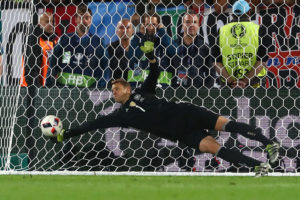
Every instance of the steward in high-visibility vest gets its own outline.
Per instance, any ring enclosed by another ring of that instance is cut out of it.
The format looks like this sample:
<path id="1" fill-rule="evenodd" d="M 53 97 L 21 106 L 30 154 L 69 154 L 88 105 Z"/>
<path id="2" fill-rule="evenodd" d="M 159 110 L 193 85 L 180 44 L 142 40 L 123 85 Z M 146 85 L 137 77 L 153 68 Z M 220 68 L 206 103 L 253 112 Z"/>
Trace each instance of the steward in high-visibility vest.
<path id="1" fill-rule="evenodd" d="M 26 87 L 32 85 L 39 87 L 41 86 L 45 86 L 45 82 L 48 70 L 49 64 L 49 59 L 52 53 L 54 47 L 57 42 L 57 38 L 53 31 L 53 15 L 49 12 L 45 12 L 40 18 L 40 24 L 35 28 L 31 27 L 31 35 L 29 35 L 27 48 L 26 51 L 26 56 L 22 60 L 22 66 L 24 67 L 23 74 L 21 81 L 21 86 Z"/>
<path id="2" fill-rule="evenodd" d="M 240 87 L 244 88 L 250 85 L 255 88 L 265 85 L 265 76 L 267 75 L 267 71 L 265 67 L 265 62 L 268 60 L 266 48 L 269 45 L 265 44 L 270 42 L 267 38 L 263 45 L 260 41 L 261 37 L 265 31 L 258 25 L 250 21 L 247 13 L 250 9 L 249 4 L 243 0 L 238 0 L 233 7 L 233 21 L 226 25 L 220 28 L 217 46 L 213 48 L 213 53 L 216 58 L 215 68 L 220 75 L 221 84 L 229 85 L 231 87 Z"/>

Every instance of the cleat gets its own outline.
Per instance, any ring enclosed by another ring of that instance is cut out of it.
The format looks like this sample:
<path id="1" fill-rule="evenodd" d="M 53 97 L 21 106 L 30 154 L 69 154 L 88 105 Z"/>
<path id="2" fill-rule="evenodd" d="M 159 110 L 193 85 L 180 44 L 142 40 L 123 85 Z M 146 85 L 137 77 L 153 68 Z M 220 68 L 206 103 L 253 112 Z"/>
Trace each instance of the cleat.
<path id="1" fill-rule="evenodd" d="M 255 167 L 254 169 L 255 175 L 255 177 L 267 176 L 269 171 L 271 170 L 271 168 L 270 164 L 266 163 L 261 163 L 260 165 Z"/>
<path id="2" fill-rule="evenodd" d="M 268 154 L 269 158 L 269 162 L 272 164 L 276 162 L 277 160 L 278 162 L 279 154 L 279 147 L 280 147 L 278 143 L 272 143 L 274 144 L 270 144 L 266 146 L 266 150 Z"/>

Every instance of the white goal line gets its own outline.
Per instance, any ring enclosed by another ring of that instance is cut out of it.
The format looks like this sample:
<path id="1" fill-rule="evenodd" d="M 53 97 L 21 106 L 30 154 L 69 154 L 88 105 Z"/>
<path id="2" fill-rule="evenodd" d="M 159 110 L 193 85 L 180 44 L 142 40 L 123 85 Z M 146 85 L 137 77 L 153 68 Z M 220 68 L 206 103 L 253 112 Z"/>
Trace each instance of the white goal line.
<path id="1" fill-rule="evenodd" d="M 76 171 L 54 171 L 50 172 L 26 171 L 0 171 L 0 175 L 80 175 L 93 176 L 91 175 L 100 176 L 254 176 L 254 172 L 248 173 L 241 173 L 221 172 L 105 172 L 97 171 L 93 172 L 81 171 L 80 172 Z M 281 173 L 276 172 L 272 173 L 269 173 L 268 176 L 300 176 L 300 173 L 291 173 L 293 172 Z"/>

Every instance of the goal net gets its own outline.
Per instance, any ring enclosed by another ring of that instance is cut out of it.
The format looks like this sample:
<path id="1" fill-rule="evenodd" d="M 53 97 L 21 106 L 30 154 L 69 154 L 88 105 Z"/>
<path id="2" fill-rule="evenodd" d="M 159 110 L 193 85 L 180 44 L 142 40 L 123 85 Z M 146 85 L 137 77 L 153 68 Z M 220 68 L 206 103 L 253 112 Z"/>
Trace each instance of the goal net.
<path id="1" fill-rule="evenodd" d="M 143 54 L 139 54 L 139 47 L 145 35 L 155 31 L 156 53 L 159 59 L 161 70 L 156 96 L 173 101 L 187 101 L 207 108 L 231 119 L 261 127 L 264 135 L 281 144 L 280 161 L 273 171 L 297 175 L 300 170 L 300 97 L 300 78 L 299 20 L 300 5 L 295 1 L 272 1 L 258 4 L 251 0 L 251 21 L 267 29 L 262 40 L 269 37 L 271 41 L 266 50 L 266 63 L 265 86 L 259 87 L 234 88 L 225 86 L 213 64 L 218 61 L 212 50 L 217 44 L 219 48 L 218 35 L 220 28 L 231 22 L 233 1 L 213 3 L 209 1 L 196 1 L 190 5 L 185 1 L 160 1 L 150 4 L 145 1 L 121 1 L 78 3 L 74 1 L 16 1 L 2 0 L 0 14 L 1 52 L 3 71 L 1 76 L 0 99 L 0 172 L 46 172 L 61 171 L 73 173 L 86 172 L 159 172 L 163 174 L 167 172 L 196 172 L 226 174 L 233 172 L 250 174 L 251 169 L 243 166 L 236 166 L 212 155 L 201 153 L 180 143 L 160 138 L 152 134 L 132 129 L 113 128 L 93 131 L 56 145 L 43 136 L 39 125 L 42 118 L 47 115 L 56 115 L 61 119 L 66 129 L 107 114 L 121 106 L 113 101 L 109 79 L 126 78 L 134 88 L 142 83 L 147 75 L 148 63 Z M 262 161 L 267 161 L 267 156 L 261 143 L 247 139 L 238 134 L 210 131 L 220 144 Z M 187 12 L 197 17 L 196 38 L 191 46 L 187 45 L 184 38 L 187 25 L 183 18 Z M 84 4 L 90 9 L 91 21 L 82 14 L 77 9 Z M 142 16 L 146 13 L 151 16 L 158 16 L 158 21 L 152 20 L 150 24 Z M 132 26 L 133 33 L 129 40 L 119 41 L 120 35 L 129 37 L 130 33 L 128 26 Z M 78 31 L 88 30 L 88 33 L 80 37 Z M 78 23 L 85 24 L 80 29 Z"/>

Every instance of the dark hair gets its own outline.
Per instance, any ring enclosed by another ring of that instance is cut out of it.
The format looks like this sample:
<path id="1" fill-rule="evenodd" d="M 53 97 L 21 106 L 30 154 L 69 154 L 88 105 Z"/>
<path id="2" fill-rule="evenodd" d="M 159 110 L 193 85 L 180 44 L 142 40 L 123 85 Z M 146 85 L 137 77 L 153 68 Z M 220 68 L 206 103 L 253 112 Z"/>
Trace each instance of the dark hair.
<path id="1" fill-rule="evenodd" d="M 121 78 L 114 80 L 111 82 L 111 85 L 113 85 L 118 83 L 125 87 L 131 87 L 129 83 L 125 80 Z"/>
<path id="2" fill-rule="evenodd" d="M 159 25 L 160 21 L 160 16 L 156 13 L 152 14 L 154 15 L 146 14 L 143 15 L 141 20 L 144 25 L 146 18 L 155 17 L 156 17 Z"/>
<path id="3" fill-rule="evenodd" d="M 188 15 L 196 15 L 199 19 L 200 15 L 197 13 L 195 13 L 197 12 L 191 9 L 190 9 L 185 13 L 184 14 L 182 18 L 183 20 L 185 16 Z"/>
<path id="4" fill-rule="evenodd" d="M 247 13 L 244 14 L 240 16 L 238 16 L 234 14 L 232 14 L 232 16 L 234 20 L 239 20 L 237 19 L 242 20 L 249 20 L 249 17 Z"/>
<path id="5" fill-rule="evenodd" d="M 80 4 L 78 7 L 77 5 L 76 16 L 80 16 L 78 15 L 82 16 L 87 12 L 91 13 L 89 14 L 92 15 L 92 11 L 88 8 L 86 4 Z"/>
<path id="6" fill-rule="evenodd" d="M 136 5 L 135 10 L 138 15 L 142 16 L 145 12 L 146 11 L 145 7 L 145 3 L 141 2 L 138 2 Z"/>

